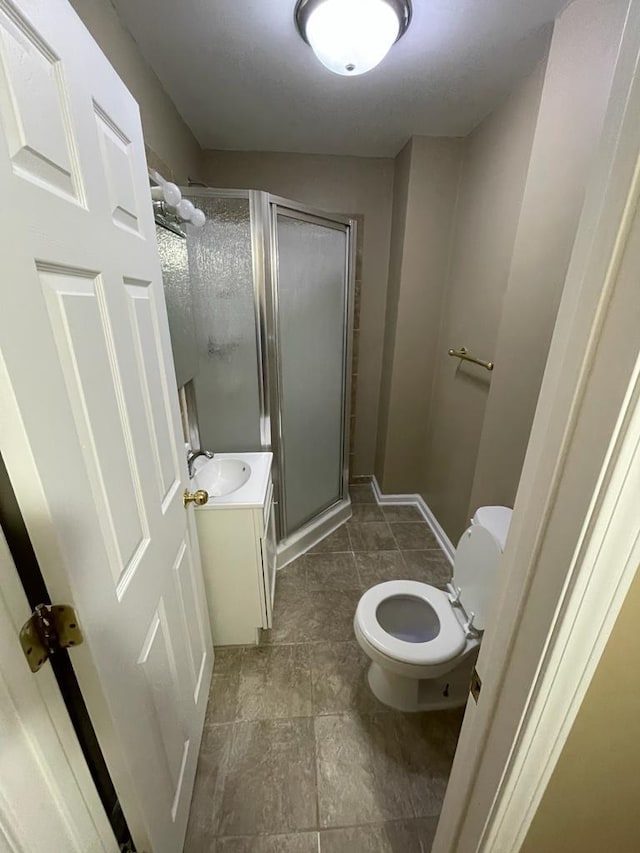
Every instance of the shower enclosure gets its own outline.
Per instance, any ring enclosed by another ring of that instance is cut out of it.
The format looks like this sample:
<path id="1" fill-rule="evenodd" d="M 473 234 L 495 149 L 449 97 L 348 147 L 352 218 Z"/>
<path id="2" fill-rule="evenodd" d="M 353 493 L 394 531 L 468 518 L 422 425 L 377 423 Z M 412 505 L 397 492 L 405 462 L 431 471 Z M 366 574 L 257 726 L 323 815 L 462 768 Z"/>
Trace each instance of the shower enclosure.
<path id="1" fill-rule="evenodd" d="M 182 193 L 204 211 L 208 220 L 202 229 L 187 228 L 187 245 L 196 333 L 197 371 L 193 382 L 201 447 L 218 451 L 272 450 L 274 454 L 274 491 L 279 543 L 279 565 L 285 564 L 330 532 L 349 516 L 348 463 L 355 222 L 347 217 L 324 213 L 264 192 L 186 187 Z"/>

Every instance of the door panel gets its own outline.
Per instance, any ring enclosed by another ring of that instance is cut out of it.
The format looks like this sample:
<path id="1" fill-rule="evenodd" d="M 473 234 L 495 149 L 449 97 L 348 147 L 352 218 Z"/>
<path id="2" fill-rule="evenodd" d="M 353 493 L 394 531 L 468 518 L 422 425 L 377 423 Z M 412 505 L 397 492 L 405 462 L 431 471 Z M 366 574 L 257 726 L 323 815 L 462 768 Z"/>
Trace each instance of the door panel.
<path id="1" fill-rule="evenodd" d="M 2 96 L 0 105 L 10 158 L 15 174 L 65 198 L 83 204 L 73 132 L 70 124 L 66 90 L 59 58 L 24 18 L 14 14 L 9 4 L 4 3 L 5 14 L 14 18 L 0 29 L 0 38 L 2 53 Z"/>
<path id="2" fill-rule="evenodd" d="M 164 749 L 165 767 L 170 799 L 173 801 L 181 769 L 185 742 L 184 733 L 179 715 L 180 691 L 176 661 L 171 640 L 171 632 L 168 626 L 165 603 L 161 599 L 151 621 L 138 662 L 146 684 L 151 703 L 150 713 L 146 720 L 148 724 L 156 727 L 156 734 Z"/>
<path id="3" fill-rule="evenodd" d="M 188 632 L 188 659 L 191 688 L 196 701 L 199 694 L 201 681 L 209 658 L 209 625 L 203 623 L 201 604 L 198 600 L 198 591 L 194 582 L 194 570 L 191 552 L 187 540 L 181 544 L 174 568 L 176 589 L 182 618 Z"/>
<path id="4" fill-rule="evenodd" d="M 135 166 L 132 162 L 133 153 L 131 149 L 131 142 L 107 112 L 94 100 L 93 104 L 98 132 L 103 169 L 107 184 L 112 220 L 115 225 L 135 233 L 140 233 L 137 200 L 132 178 Z"/>
<path id="5" fill-rule="evenodd" d="M 73 652 L 74 666 L 136 845 L 153 853 L 178 853 L 182 847 L 206 705 L 213 655 L 192 509 L 185 511 L 180 494 L 188 484 L 161 276 L 138 108 L 66 1 L 21 0 L 17 6 L 0 0 L 0 182 L 4 196 L 0 223 L 6 247 L 0 299 L 0 400 L 3 410 L 0 447 L 51 595 L 76 606 L 87 643 Z"/>
<path id="6" fill-rule="evenodd" d="M 114 343 L 105 326 L 106 317 L 100 311 L 100 295 L 104 305 L 104 294 L 100 276 L 89 276 L 78 271 L 55 270 L 50 267 L 46 270 L 38 269 L 57 347 L 58 355 L 65 374 L 67 390 L 78 430 L 85 438 L 85 460 L 94 484 L 94 498 L 103 515 L 107 539 L 110 546 L 112 573 L 117 585 L 132 572 L 149 542 L 148 526 L 138 482 L 134 483 L 131 461 L 135 464 L 135 453 L 128 454 L 127 447 L 132 444 L 127 412 L 117 401 L 125 399 L 117 368 L 109 362 L 109 350 L 113 351 Z M 99 450 L 109 446 L 109 457 L 100 456 Z"/>
<path id="7" fill-rule="evenodd" d="M 143 399 L 147 405 L 146 414 L 150 439 L 152 447 L 163 513 L 165 509 L 165 504 L 171 497 L 171 491 L 180 486 L 180 476 L 177 465 L 175 436 L 172 435 L 171 420 L 168 416 L 166 395 L 162 379 L 159 356 L 161 349 L 154 325 L 154 314 L 153 295 L 148 282 L 135 282 L 131 280 L 125 280 L 125 286 L 129 299 L 129 310 L 135 348 L 135 353 L 142 384 Z"/>

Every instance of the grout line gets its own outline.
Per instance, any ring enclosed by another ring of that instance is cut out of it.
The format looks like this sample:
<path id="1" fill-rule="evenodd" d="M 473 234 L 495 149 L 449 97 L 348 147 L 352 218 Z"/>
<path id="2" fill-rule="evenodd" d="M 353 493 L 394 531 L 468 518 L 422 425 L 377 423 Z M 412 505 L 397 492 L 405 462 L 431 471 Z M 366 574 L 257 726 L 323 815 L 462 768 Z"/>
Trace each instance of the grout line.
<path id="1" fill-rule="evenodd" d="M 350 549 L 353 554 L 354 551 L 353 544 L 349 527 L 349 526 L 345 521 L 345 527 L 347 535 L 350 545 Z"/>
<path id="2" fill-rule="evenodd" d="M 318 755 L 318 749 L 315 725 L 316 714 L 311 719 L 311 724 L 313 736 L 313 753 L 314 769 L 315 791 L 316 823 L 318 830 L 318 849 L 320 849 L 320 840 L 319 836 L 320 822 L 319 780 Z"/>
<path id="3" fill-rule="evenodd" d="M 351 553 L 353 549 L 343 549 L 345 550 L 308 552 L 292 561 L 286 568 L 292 567 L 295 563 L 304 558 L 322 556 L 337 554 L 347 553 Z M 284 569 L 279 570 L 284 572 Z"/>
<path id="4" fill-rule="evenodd" d="M 317 835 L 318 851 L 321 851 L 320 837 L 323 832 L 339 831 L 347 829 L 368 829 L 374 827 L 385 827 L 389 824 L 397 824 L 416 823 L 424 820 L 431 821 L 438 821 L 440 813 L 433 815 L 421 815 L 417 817 L 392 817 L 385 819 L 381 818 L 370 822 L 361 822 L 350 824 L 334 824 L 319 828 L 306 828 L 286 829 L 281 831 L 256 833 L 250 834 L 214 835 L 216 839 L 238 839 L 275 838 L 281 836 L 298 834 L 303 835 Z"/>
<path id="5" fill-rule="evenodd" d="M 385 819 L 381 818 L 370 822 L 360 822 L 352 824 L 339 824 L 322 827 L 319 831 L 320 833 L 329 831 L 338 830 L 377 827 L 383 827 L 388 824 L 399 823 L 411 823 L 426 820 L 430 820 L 437 821 L 440 817 L 440 812 L 435 815 L 424 815 L 404 817 L 392 817 Z"/>
<path id="6" fill-rule="evenodd" d="M 355 569 L 359 584 L 361 592 L 365 590 L 365 586 L 360 573 L 358 566 L 358 562 L 355 556 L 355 552 L 352 552 L 353 556 L 354 563 Z"/>
<path id="7" fill-rule="evenodd" d="M 396 548 L 402 555 L 402 550 L 399 546 L 397 540 L 389 522 L 387 522 L 387 524 L 389 528 L 390 533 L 396 546 Z M 402 558 L 404 562 L 404 557 L 402 557 Z M 405 562 L 405 567 L 406 565 L 406 560 Z"/>
<path id="8" fill-rule="evenodd" d="M 310 691 L 311 701 L 311 710 L 313 715 L 315 716 L 315 693 L 314 689 L 313 666 L 313 658 L 309 647 L 309 643 L 304 644 L 307 648 L 307 652 L 309 664 Z M 315 738 L 315 732 L 314 735 Z"/>

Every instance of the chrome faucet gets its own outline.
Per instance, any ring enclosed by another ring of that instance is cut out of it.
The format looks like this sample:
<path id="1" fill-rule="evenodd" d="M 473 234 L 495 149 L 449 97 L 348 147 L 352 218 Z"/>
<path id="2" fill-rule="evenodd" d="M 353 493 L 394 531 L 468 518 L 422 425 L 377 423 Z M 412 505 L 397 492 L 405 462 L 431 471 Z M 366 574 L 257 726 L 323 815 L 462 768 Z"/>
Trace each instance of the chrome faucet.
<path id="1" fill-rule="evenodd" d="M 203 456 L 209 459 L 213 458 L 214 454 L 210 451 L 205 451 L 201 450 L 193 451 L 190 450 L 187 454 L 187 460 L 188 472 L 190 479 L 193 475 L 193 464 L 196 459 Z"/>

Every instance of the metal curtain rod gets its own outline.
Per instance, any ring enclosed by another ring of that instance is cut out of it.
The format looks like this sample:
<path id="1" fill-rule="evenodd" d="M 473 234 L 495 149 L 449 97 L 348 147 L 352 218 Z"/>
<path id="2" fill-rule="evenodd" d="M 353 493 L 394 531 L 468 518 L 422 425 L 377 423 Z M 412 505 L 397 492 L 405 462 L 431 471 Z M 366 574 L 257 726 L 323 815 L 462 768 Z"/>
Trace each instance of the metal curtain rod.
<path id="1" fill-rule="evenodd" d="M 489 371 L 493 371 L 494 367 L 494 363 L 490 361 L 485 361 L 469 355 L 468 351 L 465 346 L 458 349 L 449 349 L 447 354 L 451 357 L 456 357 L 460 359 L 474 363 L 483 367 Z"/>

